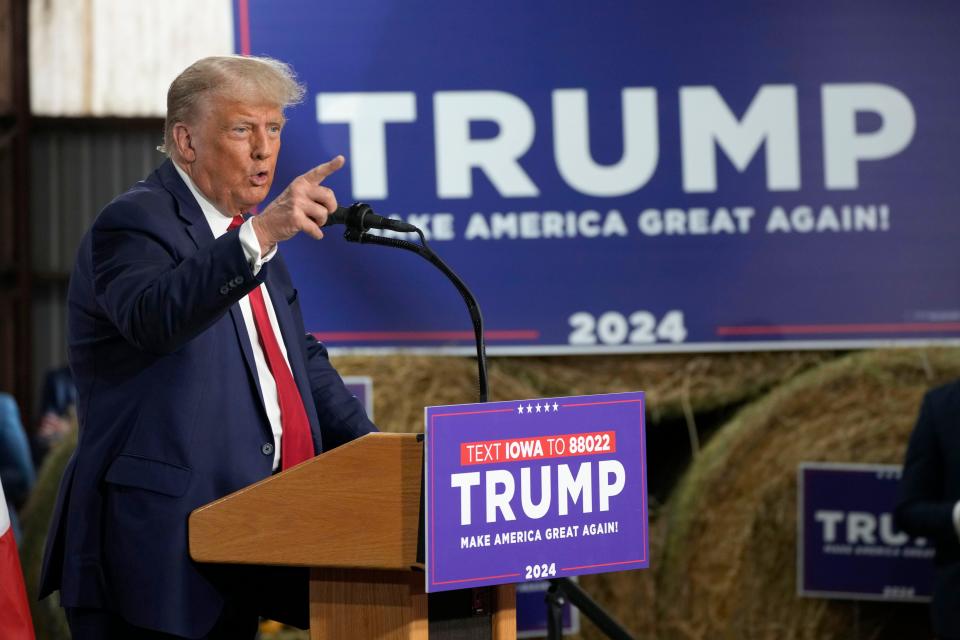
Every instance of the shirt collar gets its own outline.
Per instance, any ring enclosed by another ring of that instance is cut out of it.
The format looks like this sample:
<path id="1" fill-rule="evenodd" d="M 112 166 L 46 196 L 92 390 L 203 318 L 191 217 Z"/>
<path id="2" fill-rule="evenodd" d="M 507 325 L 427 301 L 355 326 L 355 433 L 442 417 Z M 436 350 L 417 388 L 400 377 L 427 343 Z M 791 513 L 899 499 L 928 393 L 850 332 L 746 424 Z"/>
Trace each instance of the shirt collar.
<path id="1" fill-rule="evenodd" d="M 232 217 L 223 213 L 199 191 L 195 184 L 187 173 L 174 161 L 172 163 L 180 176 L 189 189 L 199 205 L 206 219 L 215 238 L 218 238 L 227 232 L 229 226 L 232 221 Z"/>

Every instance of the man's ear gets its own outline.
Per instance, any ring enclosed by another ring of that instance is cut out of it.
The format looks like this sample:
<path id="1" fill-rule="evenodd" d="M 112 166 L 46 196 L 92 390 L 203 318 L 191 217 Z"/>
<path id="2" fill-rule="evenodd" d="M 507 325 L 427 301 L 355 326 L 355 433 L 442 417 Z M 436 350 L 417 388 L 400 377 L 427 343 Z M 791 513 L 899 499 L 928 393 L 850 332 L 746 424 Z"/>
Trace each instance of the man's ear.
<path id="1" fill-rule="evenodd" d="M 178 154 L 185 162 L 190 163 L 194 162 L 196 158 L 196 154 L 192 142 L 192 138 L 189 129 L 184 122 L 179 122 L 174 125 L 173 132 L 173 139 Z"/>

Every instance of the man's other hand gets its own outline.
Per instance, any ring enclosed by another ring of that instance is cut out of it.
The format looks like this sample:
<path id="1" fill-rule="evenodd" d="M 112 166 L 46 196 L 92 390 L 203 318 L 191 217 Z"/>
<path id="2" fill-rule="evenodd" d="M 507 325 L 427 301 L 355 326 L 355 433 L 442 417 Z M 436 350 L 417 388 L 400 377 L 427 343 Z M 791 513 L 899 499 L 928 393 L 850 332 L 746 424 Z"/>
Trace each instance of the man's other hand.
<path id="1" fill-rule="evenodd" d="M 316 239 L 323 239 L 323 233 L 321 228 L 326 222 L 328 214 L 338 207 L 334 192 L 321 184 L 325 178 L 344 166 L 345 160 L 341 154 L 329 161 L 317 166 L 293 180 L 283 192 L 261 213 L 253 218 L 253 227 L 260 245 L 262 255 L 266 255 L 277 243 L 287 240 L 302 231 Z"/>

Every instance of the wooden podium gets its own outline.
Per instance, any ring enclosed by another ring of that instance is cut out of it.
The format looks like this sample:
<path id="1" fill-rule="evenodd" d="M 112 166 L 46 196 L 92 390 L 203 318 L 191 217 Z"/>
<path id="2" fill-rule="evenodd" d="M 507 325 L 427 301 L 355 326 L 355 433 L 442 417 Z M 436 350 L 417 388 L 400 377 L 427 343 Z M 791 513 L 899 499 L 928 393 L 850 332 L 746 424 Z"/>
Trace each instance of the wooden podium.
<path id="1" fill-rule="evenodd" d="M 423 447 L 416 434 L 372 433 L 195 510 L 189 518 L 189 543 L 192 559 L 202 562 L 310 567 L 310 639 L 465 639 L 514 640 L 516 636 L 515 591 L 513 585 L 440 594 L 428 600 L 422 563 L 417 562 L 420 517 Z M 474 616 L 475 602 L 487 613 Z"/>

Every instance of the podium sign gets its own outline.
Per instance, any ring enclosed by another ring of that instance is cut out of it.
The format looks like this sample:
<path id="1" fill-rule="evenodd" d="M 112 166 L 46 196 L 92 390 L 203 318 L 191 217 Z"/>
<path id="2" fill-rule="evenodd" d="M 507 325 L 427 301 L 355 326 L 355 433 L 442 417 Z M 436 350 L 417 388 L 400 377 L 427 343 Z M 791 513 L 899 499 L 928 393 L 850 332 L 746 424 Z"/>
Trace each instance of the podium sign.
<path id="1" fill-rule="evenodd" d="M 435 407 L 426 408 L 425 496 L 427 592 L 648 567 L 647 505 L 643 392 Z"/>

